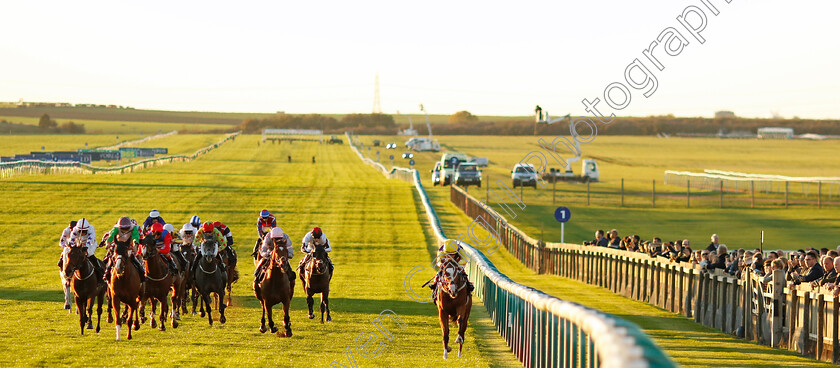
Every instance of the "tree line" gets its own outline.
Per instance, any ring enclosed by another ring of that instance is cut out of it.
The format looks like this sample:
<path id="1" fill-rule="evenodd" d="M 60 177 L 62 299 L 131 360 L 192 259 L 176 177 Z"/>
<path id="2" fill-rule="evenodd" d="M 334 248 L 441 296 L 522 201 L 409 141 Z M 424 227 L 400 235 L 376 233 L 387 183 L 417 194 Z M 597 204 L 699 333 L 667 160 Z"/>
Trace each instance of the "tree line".
<path id="1" fill-rule="evenodd" d="M 397 128 L 392 115 L 377 113 L 373 114 L 349 114 L 344 116 L 341 120 L 328 116 L 317 114 L 306 114 L 302 115 L 282 114 L 266 118 L 258 119 L 253 118 L 244 120 L 240 125 L 241 130 L 245 133 L 257 133 L 267 128 L 274 129 L 318 129 L 328 132 L 342 132 L 349 129 L 383 129 L 396 134 Z"/>
<path id="2" fill-rule="evenodd" d="M 58 133 L 60 132 L 72 134 L 84 134 L 86 131 L 84 124 L 77 124 L 72 121 L 65 122 L 59 125 L 55 120 L 51 119 L 48 114 L 43 114 L 39 120 L 38 126 L 41 130 L 50 132 L 54 132 Z"/>

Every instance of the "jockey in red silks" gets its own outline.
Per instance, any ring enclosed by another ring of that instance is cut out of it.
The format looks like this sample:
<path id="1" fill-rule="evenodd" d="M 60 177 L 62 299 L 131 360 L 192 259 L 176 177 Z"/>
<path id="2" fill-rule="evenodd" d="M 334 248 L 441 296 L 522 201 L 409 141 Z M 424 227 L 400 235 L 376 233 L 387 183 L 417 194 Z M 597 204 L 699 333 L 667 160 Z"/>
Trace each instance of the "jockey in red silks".
<path id="1" fill-rule="evenodd" d="M 273 228 L 277 226 L 275 216 L 270 213 L 267 209 L 263 209 L 260 213 L 260 215 L 257 220 L 258 239 L 254 247 L 252 255 L 255 259 L 258 257 L 261 245 L 266 234 L 270 232 Z"/>
<path id="2" fill-rule="evenodd" d="M 177 267 L 169 255 L 171 248 L 171 235 L 164 228 L 163 224 L 157 222 L 152 224 L 148 233 L 146 233 L 146 237 L 152 236 L 155 240 L 155 244 L 163 260 L 168 264 L 170 272 L 176 275 L 177 271 Z"/>

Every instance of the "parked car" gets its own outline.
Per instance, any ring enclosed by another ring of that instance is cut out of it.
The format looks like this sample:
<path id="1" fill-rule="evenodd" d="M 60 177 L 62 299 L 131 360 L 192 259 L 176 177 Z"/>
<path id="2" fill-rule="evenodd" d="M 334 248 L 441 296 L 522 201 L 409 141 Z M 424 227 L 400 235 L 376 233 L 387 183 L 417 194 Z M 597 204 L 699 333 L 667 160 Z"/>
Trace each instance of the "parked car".
<path id="1" fill-rule="evenodd" d="M 454 183 L 460 186 L 467 187 L 470 185 L 475 185 L 481 188 L 481 173 L 477 165 L 473 163 L 462 163 L 457 167 L 454 178 Z"/>
<path id="2" fill-rule="evenodd" d="M 438 163 L 436 163 L 434 169 L 431 170 L 432 175 L 431 179 L 434 187 L 441 183 L 441 165 L 438 161 Z"/>
<path id="3" fill-rule="evenodd" d="M 381 143 L 381 141 L 379 140 L 373 140 L 373 146 L 375 147 L 379 147 Z"/>
<path id="4" fill-rule="evenodd" d="M 516 188 L 518 186 L 531 186 L 536 189 L 537 178 L 537 174 L 535 169 L 533 165 L 529 164 L 516 164 L 511 172 L 512 174 L 513 188 Z"/>
<path id="5" fill-rule="evenodd" d="M 454 176 L 455 170 L 459 164 L 467 161 L 467 157 L 466 154 L 460 153 L 445 153 L 441 155 L 441 159 L 439 162 L 442 166 L 442 181 L 443 185 L 448 185 L 451 181 Z"/>
<path id="6" fill-rule="evenodd" d="M 343 144 L 343 140 L 341 139 L 336 136 L 331 136 L 329 140 L 328 139 L 328 144 Z"/>

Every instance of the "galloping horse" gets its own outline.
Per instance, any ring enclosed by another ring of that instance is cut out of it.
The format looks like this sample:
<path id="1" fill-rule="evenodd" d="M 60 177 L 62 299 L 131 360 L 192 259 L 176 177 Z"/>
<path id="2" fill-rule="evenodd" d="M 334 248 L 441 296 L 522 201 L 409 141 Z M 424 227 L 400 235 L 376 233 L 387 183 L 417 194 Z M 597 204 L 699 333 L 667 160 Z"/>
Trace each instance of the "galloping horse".
<path id="1" fill-rule="evenodd" d="M 464 335 L 467 325 L 472 304 L 472 296 L 470 292 L 465 289 L 469 282 L 467 276 L 455 260 L 449 257 L 445 257 L 439 273 L 439 282 L 437 288 L 436 303 L 439 313 L 439 319 L 442 330 L 444 351 L 443 356 L 444 360 L 448 358 L 448 354 L 452 349 L 448 346 L 449 338 L 449 322 L 457 322 L 459 327 L 458 336 L 455 341 L 459 346 L 458 356 L 461 357 L 464 340 Z"/>
<path id="2" fill-rule="evenodd" d="M 146 280 L 143 284 L 140 290 L 140 299 L 141 303 L 139 315 L 141 324 L 145 322 L 145 304 L 150 300 L 152 307 L 150 315 L 152 328 L 157 327 L 155 316 L 157 302 L 161 302 L 160 325 L 159 330 L 165 331 L 165 323 L 169 308 L 167 297 L 172 286 L 175 276 L 170 272 L 167 264 L 162 258 L 156 246 L 156 241 L 153 235 L 148 235 L 141 240 L 143 260 L 145 260 Z M 172 322 L 173 329 L 179 327 L 177 322 L 173 317 Z"/>
<path id="3" fill-rule="evenodd" d="M 326 321 L 331 321 L 329 306 L 329 287 L 332 274 L 330 272 L 324 245 L 320 244 L 315 244 L 315 250 L 313 255 L 308 262 L 304 265 L 302 274 L 300 276 L 302 280 L 309 312 L 308 319 L 314 319 L 313 308 L 314 301 L 313 295 L 317 293 L 321 293 L 321 301 L 320 305 L 321 317 L 321 323 L 325 323 L 324 314 L 326 310 Z"/>
<path id="4" fill-rule="evenodd" d="M 275 326 L 272 314 L 272 307 L 277 304 L 282 303 L 284 312 L 284 334 L 278 336 L 291 337 L 292 333 L 289 312 L 290 303 L 293 295 L 293 286 L 290 281 L 289 275 L 292 271 L 285 255 L 286 249 L 273 244 L 273 248 L 270 257 L 270 261 L 265 271 L 266 273 L 261 282 L 254 284 L 255 297 L 260 301 L 262 308 L 262 315 L 261 324 L 259 331 L 262 333 L 266 332 L 266 313 L 268 314 L 269 326 L 272 333 L 277 333 L 278 329 Z"/>
<path id="5" fill-rule="evenodd" d="M 136 317 L 138 306 L 141 283 L 138 271 L 132 264 L 128 254 L 130 246 L 130 239 L 120 239 L 121 235 L 118 235 L 115 241 L 116 246 L 111 274 L 109 293 L 111 300 L 111 304 L 117 316 L 116 323 L 116 340 L 120 340 L 121 327 L 123 320 L 120 316 L 120 309 L 121 303 L 126 303 L 129 312 L 127 320 L 128 330 L 128 339 L 131 339 L 132 323 L 135 330 L 140 328 L 140 324 Z"/>
<path id="6" fill-rule="evenodd" d="M 194 307 L 198 303 L 197 298 L 198 294 L 196 289 L 194 287 L 194 275 L 189 272 L 184 272 L 184 292 L 180 302 L 181 313 L 186 314 L 188 313 L 187 303 L 190 298 L 190 294 L 192 294 L 191 298 Z M 184 257 L 189 263 L 185 270 L 189 270 L 192 264 L 197 261 L 196 256 L 195 246 L 191 242 L 190 244 L 181 244 L 181 251 Z"/>
<path id="7" fill-rule="evenodd" d="M 238 280 L 238 270 L 236 269 L 236 265 L 233 261 L 232 257 L 228 256 L 226 251 L 221 258 L 225 264 L 227 276 L 226 283 L 227 298 L 226 306 L 232 306 L 232 285 L 234 282 L 234 280 Z M 223 303 L 224 301 L 220 299 L 218 303 Z"/>
<path id="8" fill-rule="evenodd" d="M 209 323 L 212 327 L 213 321 L 211 308 L 212 304 L 212 299 L 209 293 L 216 293 L 220 301 L 224 300 L 227 275 L 216 262 L 215 257 L 218 250 L 216 242 L 213 238 L 212 234 L 205 234 L 204 240 L 201 246 L 201 250 L 202 256 L 195 259 L 199 266 L 195 269 L 194 283 L 201 296 L 204 305 L 206 305 Z M 224 313 L 226 307 L 224 303 L 219 302 L 220 323 L 224 324 L 226 320 Z M 195 304 L 193 304 L 193 314 L 195 314 Z"/>
<path id="9" fill-rule="evenodd" d="M 85 322 L 89 323 L 87 328 L 92 329 L 92 320 L 93 298 L 96 297 L 98 318 L 97 319 L 96 333 L 100 332 L 100 323 L 102 311 L 102 305 L 106 287 L 105 283 L 97 277 L 94 276 L 96 272 L 92 263 L 87 256 L 87 248 L 83 246 L 71 246 L 64 263 L 64 274 L 66 278 L 70 280 L 70 288 L 74 294 L 79 318 L 80 330 L 83 335 L 85 327 Z"/>

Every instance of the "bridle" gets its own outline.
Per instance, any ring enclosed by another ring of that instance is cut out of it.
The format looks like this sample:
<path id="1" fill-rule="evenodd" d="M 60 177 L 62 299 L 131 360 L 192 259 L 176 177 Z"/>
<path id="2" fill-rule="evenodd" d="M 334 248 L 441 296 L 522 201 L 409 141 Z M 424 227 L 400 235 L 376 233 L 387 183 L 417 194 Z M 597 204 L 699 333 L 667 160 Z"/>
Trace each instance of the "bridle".
<path id="1" fill-rule="evenodd" d="M 447 255 L 439 272 L 441 276 L 439 280 L 440 284 L 439 289 L 442 290 L 453 299 L 457 297 L 460 291 L 465 288 L 468 283 L 467 280 L 466 275 L 455 260 L 448 256 Z M 449 287 L 452 283 L 457 282 L 459 278 L 462 280 L 459 286 L 454 291 Z M 453 270 L 450 274 L 445 271 L 449 269 Z"/>
<path id="2" fill-rule="evenodd" d="M 152 236 L 152 240 L 145 241 L 142 245 L 143 245 L 143 260 L 149 260 L 161 254 L 158 252 L 156 244 L 151 241 L 155 239 Z M 158 278 L 154 278 L 147 274 L 146 278 L 150 281 L 156 282 L 161 281 L 171 275 L 168 267 L 164 265 L 164 269 L 165 271 L 162 277 Z"/>
<path id="3" fill-rule="evenodd" d="M 81 271 L 80 267 L 76 265 L 70 266 L 69 263 L 70 255 L 68 252 L 67 259 L 68 264 L 67 266 L 71 268 L 73 274 L 73 278 L 81 281 L 86 280 L 91 277 L 94 273 L 95 268 L 91 261 L 86 257 L 84 257 L 86 263 L 89 267 L 90 271 L 87 276 L 81 278 Z M 71 252 L 76 251 L 82 251 L 85 249 L 82 247 L 73 247 L 79 249 L 77 250 L 71 248 Z"/>

